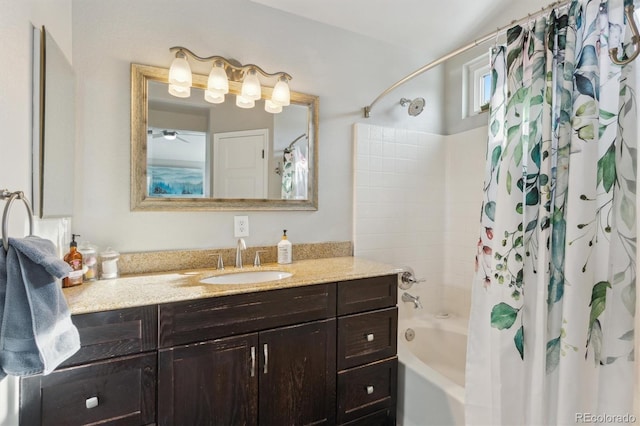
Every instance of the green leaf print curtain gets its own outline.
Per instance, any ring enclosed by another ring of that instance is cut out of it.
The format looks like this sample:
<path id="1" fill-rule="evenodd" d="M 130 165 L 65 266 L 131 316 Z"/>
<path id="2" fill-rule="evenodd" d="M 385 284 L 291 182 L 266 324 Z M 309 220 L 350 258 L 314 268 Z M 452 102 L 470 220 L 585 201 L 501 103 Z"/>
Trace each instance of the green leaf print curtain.
<path id="1" fill-rule="evenodd" d="M 539 425 L 574 424 L 589 415 L 632 415 L 634 392 L 634 322 L 636 298 L 636 230 L 637 108 L 634 63 L 621 67 L 610 62 L 608 48 L 621 46 L 630 32 L 624 19 L 623 0 L 599 1 L 575 1 L 523 26 L 508 30 L 506 46 L 494 48 L 491 55 L 493 79 L 484 192 L 468 340 L 466 394 L 466 420 L 468 424 L 509 425 Z"/>

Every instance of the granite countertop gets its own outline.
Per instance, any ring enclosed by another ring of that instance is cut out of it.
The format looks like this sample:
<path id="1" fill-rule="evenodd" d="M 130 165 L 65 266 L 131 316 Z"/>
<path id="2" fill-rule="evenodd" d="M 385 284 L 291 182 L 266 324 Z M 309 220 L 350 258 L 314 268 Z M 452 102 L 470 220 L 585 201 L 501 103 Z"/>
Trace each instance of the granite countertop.
<path id="1" fill-rule="evenodd" d="M 387 275 L 399 273 L 399 269 L 391 265 L 354 257 L 329 258 L 295 261 L 291 264 L 285 265 L 270 263 L 257 268 L 250 266 L 240 269 L 226 266 L 224 270 L 208 269 L 187 270 L 164 273 L 125 276 L 117 279 L 93 281 L 79 286 L 63 289 L 71 314 L 78 314 L 181 301 L 260 291 Z M 292 276 L 281 280 L 258 283 L 216 285 L 199 283 L 202 279 L 217 275 L 254 270 L 278 270 L 292 272 Z"/>

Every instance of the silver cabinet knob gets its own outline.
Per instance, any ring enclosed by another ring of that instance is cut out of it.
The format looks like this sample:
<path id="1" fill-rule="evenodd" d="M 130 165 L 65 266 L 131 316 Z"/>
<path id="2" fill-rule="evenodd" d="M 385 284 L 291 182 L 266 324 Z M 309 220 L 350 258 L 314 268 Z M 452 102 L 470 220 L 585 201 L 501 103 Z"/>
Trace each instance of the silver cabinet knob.
<path id="1" fill-rule="evenodd" d="M 366 335 L 366 339 L 369 343 L 370 342 L 374 341 L 374 334 L 372 333 L 370 333 Z"/>
<path id="2" fill-rule="evenodd" d="M 369 395 L 373 394 L 374 390 L 374 386 L 370 386 L 372 385 L 366 387 L 367 394 Z"/>
<path id="3" fill-rule="evenodd" d="M 97 396 L 96 396 L 86 399 L 85 404 L 86 404 L 86 408 L 89 409 L 97 407 L 99 405 L 99 401 Z"/>

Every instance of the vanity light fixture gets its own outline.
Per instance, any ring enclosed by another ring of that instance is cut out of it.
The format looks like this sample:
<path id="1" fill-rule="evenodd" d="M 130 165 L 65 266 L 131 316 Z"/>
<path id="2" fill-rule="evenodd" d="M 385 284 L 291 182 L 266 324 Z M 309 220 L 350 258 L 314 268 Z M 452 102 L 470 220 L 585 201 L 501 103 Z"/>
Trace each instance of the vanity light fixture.
<path id="1" fill-rule="evenodd" d="M 178 51 L 174 60 L 171 65 L 169 73 L 169 93 L 177 97 L 185 98 L 190 96 L 190 88 L 192 84 L 192 73 L 184 52 Z"/>
<path id="2" fill-rule="evenodd" d="M 258 73 L 267 78 L 278 78 L 272 92 L 271 99 L 265 99 L 265 111 L 272 113 L 278 113 L 282 111 L 282 107 L 290 105 L 290 91 L 288 82 L 292 77 L 285 72 L 267 73 L 255 64 L 243 65 L 220 56 L 201 57 L 184 47 L 178 46 L 169 48 L 171 52 L 175 52 L 175 57 L 171 65 L 169 73 L 169 93 L 175 96 L 185 98 L 190 96 L 190 90 L 192 83 L 192 76 L 190 67 L 187 59 L 191 58 L 201 62 L 212 62 L 212 69 L 209 75 L 204 97 L 207 102 L 217 104 L 225 101 L 225 96 L 229 91 L 229 80 L 242 82 L 241 94 L 236 95 L 236 105 L 241 108 L 254 108 L 256 100 L 262 99 L 262 89 Z"/>

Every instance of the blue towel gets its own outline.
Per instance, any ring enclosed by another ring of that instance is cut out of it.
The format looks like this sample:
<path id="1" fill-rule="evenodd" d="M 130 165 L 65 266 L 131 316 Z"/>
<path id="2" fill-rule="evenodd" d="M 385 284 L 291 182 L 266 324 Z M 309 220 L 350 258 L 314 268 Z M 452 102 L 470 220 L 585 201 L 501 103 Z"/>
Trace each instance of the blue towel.
<path id="1" fill-rule="evenodd" d="M 0 330 L 0 367 L 7 374 L 22 376 L 44 373 L 48 374 L 80 348 L 79 334 L 72 321 L 60 284 L 55 278 L 63 278 L 71 271 L 71 267 L 56 256 L 55 248 L 52 242 L 38 237 L 31 236 L 21 239 L 9 238 L 9 249 L 6 255 L 6 289 L 3 318 Z"/>

